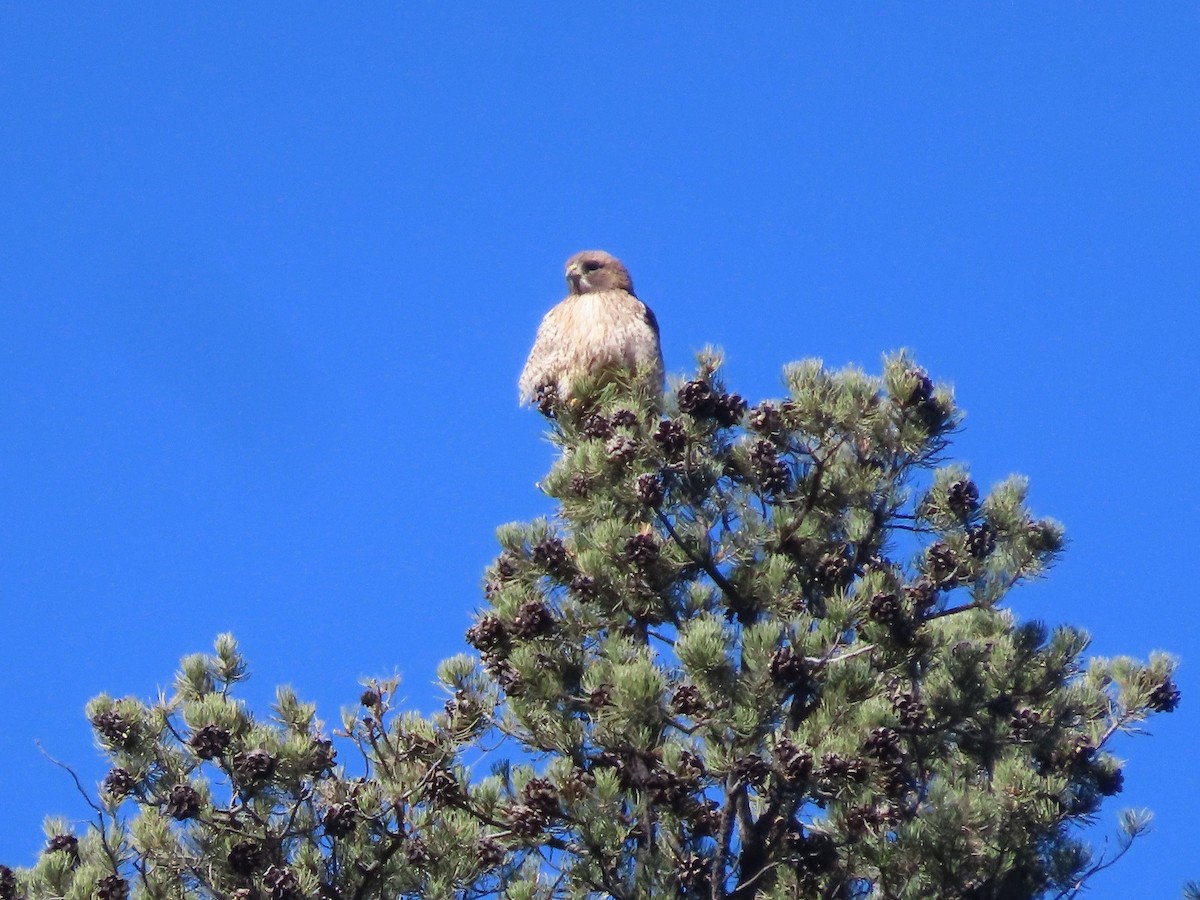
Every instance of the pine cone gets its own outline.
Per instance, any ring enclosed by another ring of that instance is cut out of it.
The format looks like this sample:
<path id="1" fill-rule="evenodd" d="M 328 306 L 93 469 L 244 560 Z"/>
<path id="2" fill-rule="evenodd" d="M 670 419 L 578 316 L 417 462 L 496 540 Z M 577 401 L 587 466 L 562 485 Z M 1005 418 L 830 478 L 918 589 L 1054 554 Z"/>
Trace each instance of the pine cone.
<path id="1" fill-rule="evenodd" d="M 17 884 L 15 873 L 12 869 L 4 865 L 0 865 L 0 900 L 16 900 Z"/>
<path id="2" fill-rule="evenodd" d="M 91 720 L 92 725 L 108 744 L 119 748 L 128 750 L 135 744 L 141 735 L 140 725 L 137 720 L 127 717 L 113 707 L 94 716 Z"/>
<path id="3" fill-rule="evenodd" d="M 850 840 L 858 840 L 869 831 L 873 831 L 884 823 L 884 816 L 878 808 L 873 806 L 864 806 L 850 809 L 846 813 L 844 819 L 847 834 Z"/>
<path id="4" fill-rule="evenodd" d="M 326 834 L 333 838 L 342 838 L 354 830 L 354 824 L 358 822 L 359 811 L 353 803 L 336 803 L 326 810 L 321 822 Z"/>
<path id="5" fill-rule="evenodd" d="M 643 567 L 653 564 L 659 557 L 659 546 L 657 540 L 652 534 L 638 533 L 629 538 L 625 543 L 624 552 L 625 560 L 639 567 Z"/>
<path id="6" fill-rule="evenodd" d="M 770 772 L 770 765 L 757 754 L 751 753 L 736 760 L 732 768 L 732 774 L 747 783 L 761 788 Z"/>
<path id="7" fill-rule="evenodd" d="M 739 423 L 747 410 L 747 402 L 738 394 L 726 393 L 714 398 L 712 415 L 721 427 L 730 428 Z"/>
<path id="8" fill-rule="evenodd" d="M 438 766 L 432 769 L 428 777 L 426 788 L 426 794 L 433 803 L 443 805 L 455 805 L 462 797 L 462 789 L 457 779 L 452 772 L 442 766 Z"/>
<path id="9" fill-rule="evenodd" d="M 686 434 L 682 426 L 676 421 L 669 419 L 662 419 L 652 438 L 661 446 L 665 456 L 669 459 L 677 459 L 686 445 Z"/>
<path id="10" fill-rule="evenodd" d="M 498 578 L 503 582 L 507 581 L 514 577 L 517 573 L 517 566 L 516 561 L 511 554 L 503 553 L 496 560 L 495 567 Z"/>
<path id="11" fill-rule="evenodd" d="M 698 895 L 706 893 L 711 880 L 712 860 L 707 857 L 692 853 L 677 860 L 673 874 L 678 886 L 690 896 L 694 893 Z"/>
<path id="12" fill-rule="evenodd" d="M 948 508 L 956 515 L 962 518 L 968 517 L 978 507 L 979 493 L 977 486 L 970 480 L 956 480 L 947 487 L 946 500 Z"/>
<path id="13" fill-rule="evenodd" d="M 225 729 L 213 724 L 208 724 L 197 730 L 192 736 L 189 742 L 193 750 L 200 759 L 209 760 L 220 755 L 228 748 L 231 738 L 230 733 Z"/>
<path id="14" fill-rule="evenodd" d="M 135 790 L 137 783 L 136 779 L 124 768 L 117 767 L 111 770 L 105 777 L 103 784 L 103 792 L 115 799 L 119 799 L 129 795 Z"/>
<path id="15" fill-rule="evenodd" d="M 380 696 L 375 690 L 368 688 L 360 697 L 360 704 L 367 708 L 376 708 L 380 701 Z M 470 630 L 468 630 L 468 640 L 470 640 Z"/>
<path id="16" fill-rule="evenodd" d="M 631 428 L 638 424 L 638 417 L 632 410 L 626 409 L 620 409 L 613 414 L 610 421 L 612 428 L 624 427 Z"/>
<path id="17" fill-rule="evenodd" d="M 531 599 L 522 604 L 514 618 L 513 625 L 516 632 L 521 638 L 530 639 L 550 633 L 555 625 L 555 619 L 551 610 L 541 600 Z"/>
<path id="18" fill-rule="evenodd" d="M 984 559 L 994 551 L 997 543 L 995 529 L 985 523 L 968 530 L 965 545 L 968 552 L 976 559 Z"/>
<path id="19" fill-rule="evenodd" d="M 894 626 L 903 619 L 903 608 L 899 598 L 895 593 L 887 592 L 877 592 L 872 597 L 868 606 L 868 616 L 873 620 L 890 627 Z"/>
<path id="20" fill-rule="evenodd" d="M 913 693 L 905 692 L 899 694 L 892 699 L 892 706 L 897 715 L 899 723 L 902 727 L 911 731 L 923 729 L 927 713 L 927 707 Z"/>
<path id="21" fill-rule="evenodd" d="M 646 473 L 639 476 L 636 483 L 636 492 L 639 500 L 647 506 L 656 509 L 660 507 L 664 498 L 664 490 L 661 477 L 654 473 Z"/>
<path id="22" fill-rule="evenodd" d="M 1054 751 L 1050 764 L 1055 768 L 1067 767 L 1073 769 L 1077 769 L 1090 763 L 1095 755 L 1096 749 L 1087 737 L 1079 735 L 1072 740 L 1058 746 Z"/>
<path id="23" fill-rule="evenodd" d="M 673 710 L 679 714 L 690 717 L 702 712 L 707 708 L 697 686 L 689 684 L 681 684 L 674 691 L 670 702 Z"/>
<path id="24" fill-rule="evenodd" d="M 795 652 L 792 647 L 786 645 L 778 648 L 773 652 L 769 662 L 769 672 L 772 679 L 776 684 L 790 686 L 798 686 L 810 682 L 811 671 L 809 666 L 803 657 Z"/>
<path id="25" fill-rule="evenodd" d="M 551 383 L 537 388 L 534 394 L 534 401 L 537 408 L 546 418 L 551 419 L 555 418 L 555 407 L 558 401 L 556 388 Z"/>
<path id="26" fill-rule="evenodd" d="M 201 808 L 201 798 L 198 792 L 188 784 L 177 784 L 171 790 L 164 808 L 165 813 L 180 821 L 191 819 L 199 815 Z"/>
<path id="27" fill-rule="evenodd" d="M 570 585 L 570 589 L 582 599 L 593 599 L 596 595 L 596 586 L 594 578 L 586 575 L 578 574 L 571 579 Z"/>
<path id="28" fill-rule="evenodd" d="M 511 696 L 520 696 L 526 689 L 526 682 L 522 675 L 507 660 L 485 659 L 485 663 L 501 689 Z"/>
<path id="29" fill-rule="evenodd" d="M 560 792 L 565 801 L 569 803 L 577 803 L 592 795 L 596 786 L 596 778 L 590 771 L 577 767 L 572 767 L 566 782 L 562 787 Z"/>
<path id="30" fill-rule="evenodd" d="M 320 738 L 314 738 L 310 751 L 308 766 L 308 773 L 318 778 L 329 775 L 335 767 L 337 753 L 332 744 L 331 740 Z"/>
<path id="31" fill-rule="evenodd" d="M 576 473 L 571 476 L 569 484 L 569 489 L 572 494 L 577 497 L 584 498 L 588 496 L 590 489 L 590 480 L 587 475 L 580 473 Z"/>
<path id="32" fill-rule="evenodd" d="M 811 753 L 801 748 L 791 741 L 785 738 L 779 740 L 774 749 L 774 755 L 786 781 L 793 785 L 802 784 L 808 781 L 813 771 L 813 759 Z"/>
<path id="33" fill-rule="evenodd" d="M 405 849 L 406 860 L 414 867 L 421 868 L 427 865 L 431 857 L 428 847 L 422 838 L 414 836 L 407 843 Z"/>
<path id="34" fill-rule="evenodd" d="M 559 538 L 550 536 L 537 543 L 532 550 L 532 558 L 534 563 L 549 574 L 561 574 L 569 570 L 569 554 L 564 544 Z"/>
<path id="35" fill-rule="evenodd" d="M 469 628 L 466 633 L 466 639 L 472 646 L 481 651 L 493 650 L 506 645 L 508 641 L 507 630 L 499 617 L 492 613 L 487 613 L 474 625 Z M 364 700 L 364 705 L 372 706 L 375 704 L 367 704 Z"/>
<path id="36" fill-rule="evenodd" d="M 636 457 L 638 447 L 637 443 L 633 438 L 622 435 L 616 435 L 607 442 L 605 449 L 607 458 L 614 463 L 627 464 Z"/>
<path id="37" fill-rule="evenodd" d="M 831 837 L 825 834 L 808 832 L 797 822 L 793 822 L 787 835 L 789 848 L 797 855 L 796 867 L 802 872 L 813 875 L 817 875 L 832 871 L 838 860 L 836 846 Z"/>
<path id="38" fill-rule="evenodd" d="M 98 880 L 95 894 L 96 900 L 126 900 L 129 894 L 129 887 L 127 881 L 114 873 Z"/>
<path id="39" fill-rule="evenodd" d="M 1041 555 L 1056 552 L 1062 549 L 1063 543 L 1061 529 L 1049 521 L 1030 521 L 1025 528 L 1028 536 L 1031 550 L 1035 553 Z"/>
<path id="40" fill-rule="evenodd" d="M 929 546 L 926 551 L 926 570 L 932 581 L 940 587 L 951 587 L 957 584 L 958 577 L 957 573 L 958 567 L 952 550 L 945 544 L 939 541 Z"/>
<path id="41" fill-rule="evenodd" d="M 645 775 L 637 786 L 648 793 L 653 804 L 669 806 L 676 809 L 687 796 L 686 788 L 678 777 L 673 773 L 661 768 L 655 768 Z"/>
<path id="42" fill-rule="evenodd" d="M 764 402 L 750 410 L 747 422 L 750 429 L 761 434 L 774 435 L 781 434 L 783 427 L 782 417 L 778 408 L 769 402 Z"/>
<path id="43" fill-rule="evenodd" d="M 302 894 L 297 876 L 288 868 L 279 866 L 271 866 L 263 875 L 263 882 L 269 893 L 270 900 L 302 900 Z"/>
<path id="44" fill-rule="evenodd" d="M 497 867 L 503 863 L 506 853 L 504 847 L 497 841 L 491 838 L 482 838 L 477 845 L 477 853 L 481 867 L 486 871 Z"/>
<path id="45" fill-rule="evenodd" d="M 751 465 L 763 491 L 770 493 L 780 493 L 786 491 L 791 483 L 791 471 L 786 463 L 778 458 L 778 448 L 769 440 L 759 440 L 752 447 L 749 454 Z"/>
<path id="46" fill-rule="evenodd" d="M 67 854 L 72 857 L 77 861 L 79 857 L 78 848 L 78 840 L 74 835 L 68 834 L 56 834 L 49 839 L 45 853 L 62 852 Z"/>
<path id="47" fill-rule="evenodd" d="M 694 837 L 715 836 L 721 827 L 721 813 L 715 801 L 696 801 L 688 810 L 687 817 Z"/>
<path id="48" fill-rule="evenodd" d="M 695 753 L 685 750 L 680 752 L 679 761 L 679 775 L 690 784 L 696 783 L 705 776 L 706 770 L 702 760 Z"/>
<path id="49" fill-rule="evenodd" d="M 822 764 L 816 773 L 820 778 L 830 781 L 849 781 L 861 783 L 866 780 L 870 767 L 862 760 L 855 758 L 846 758 L 836 753 L 826 753 L 822 760 Z"/>
<path id="50" fill-rule="evenodd" d="M 611 698 L 612 686 L 607 684 L 603 684 L 591 691 L 588 697 L 588 707 L 594 711 L 598 710 L 611 703 Z"/>
<path id="51" fill-rule="evenodd" d="M 1147 701 L 1147 705 L 1150 709 L 1160 712 L 1173 712 L 1177 707 L 1181 699 L 1181 693 L 1174 682 L 1168 678 L 1154 688 L 1151 692 Z"/>
<path id="52" fill-rule="evenodd" d="M 853 576 L 853 572 L 850 561 L 842 554 L 826 554 L 817 563 L 815 574 L 816 580 L 823 586 L 828 589 L 843 587 L 848 583 Z"/>
<path id="53" fill-rule="evenodd" d="M 699 418 L 710 416 L 714 406 L 712 397 L 711 386 L 704 380 L 693 380 L 685 383 L 677 392 L 678 405 L 681 412 L 687 413 Z"/>
<path id="54" fill-rule="evenodd" d="M 227 856 L 227 860 L 230 867 L 235 873 L 243 877 L 249 877 L 260 871 L 267 859 L 267 855 L 263 847 L 254 840 L 242 840 L 232 846 Z"/>
<path id="55" fill-rule="evenodd" d="M 917 618 L 921 618 L 937 604 L 937 589 L 927 577 L 921 576 L 904 588 L 904 595 L 914 614 Z"/>
<path id="56" fill-rule="evenodd" d="M 932 381 L 924 370 L 913 366 L 905 374 L 905 378 L 911 387 L 907 396 L 896 398 L 902 407 L 908 408 L 929 402 L 934 394 L 934 385 Z"/>
<path id="57" fill-rule="evenodd" d="M 612 435 L 612 426 L 607 418 L 598 414 L 593 414 L 585 420 L 581 429 L 582 434 L 586 437 L 592 438 L 607 439 Z"/>
<path id="58" fill-rule="evenodd" d="M 884 766 L 896 768 L 904 764 L 906 757 L 901 745 L 900 735 L 891 728 L 881 727 L 873 730 L 863 744 L 863 750 L 865 754 L 879 760 Z"/>
<path id="59" fill-rule="evenodd" d="M 1041 724 L 1041 716 L 1037 711 L 1027 707 L 1022 707 L 1011 714 L 1010 727 L 1014 737 L 1023 738 Z"/>
<path id="60" fill-rule="evenodd" d="M 263 782 L 271 778 L 274 774 L 277 762 L 274 756 L 264 749 L 260 748 L 236 754 L 233 760 L 233 768 L 238 777 L 244 782 L 250 784 Z"/>
<path id="61" fill-rule="evenodd" d="M 523 838 L 532 838 L 541 834 L 549 824 L 546 818 L 537 811 L 525 804 L 516 804 L 509 809 L 507 816 L 508 822 L 514 834 Z"/>
<path id="62" fill-rule="evenodd" d="M 542 778 L 533 778 L 526 785 L 523 791 L 523 798 L 525 805 L 534 810 L 548 820 L 559 816 L 560 804 L 558 792 L 550 780 Z"/>

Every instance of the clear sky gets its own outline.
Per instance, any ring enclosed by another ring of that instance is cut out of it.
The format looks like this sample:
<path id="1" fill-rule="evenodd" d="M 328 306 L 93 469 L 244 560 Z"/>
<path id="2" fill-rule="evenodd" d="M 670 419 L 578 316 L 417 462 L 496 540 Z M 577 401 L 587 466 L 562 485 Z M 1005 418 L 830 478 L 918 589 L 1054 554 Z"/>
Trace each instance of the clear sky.
<path id="1" fill-rule="evenodd" d="M 5 655 L 0 667 L 0 860 L 32 862 L 44 812 L 87 813 L 67 776 L 40 756 L 35 739 L 92 783 L 104 774 L 81 709 L 98 692 L 150 696 L 169 682 L 177 660 L 231 629 L 251 659 L 257 703 L 288 681 L 334 722 L 364 676 L 402 671 L 414 707 L 441 705 L 431 684 L 437 660 L 461 651 L 497 524 L 550 510 L 533 485 L 552 459 L 537 415 L 517 408 L 515 380 L 541 315 L 563 295 L 562 261 L 585 246 L 619 254 L 661 323 L 668 369 L 682 372 L 706 342 L 726 348 L 730 384 L 753 400 L 780 394 L 780 365 L 809 355 L 877 370 L 882 352 L 908 345 L 937 378 L 953 382 L 969 419 L 954 450 L 986 485 L 1016 470 L 1031 476 L 1034 510 L 1066 522 L 1072 547 L 1050 578 L 1013 595 L 1017 614 L 1089 628 L 1099 655 L 1169 650 L 1181 656 L 1182 709 L 1154 721 L 1154 737 L 1121 742 L 1127 787 L 1101 818 L 1109 831 L 1121 806 L 1152 806 L 1156 830 L 1098 882 L 1091 897 L 1172 896 L 1200 871 L 1196 851 L 1198 688 L 1196 420 L 1200 220 L 1200 7 L 1192 3 L 521 3 L 202 4 L 10 1 L 0 4 L 0 586 Z"/>

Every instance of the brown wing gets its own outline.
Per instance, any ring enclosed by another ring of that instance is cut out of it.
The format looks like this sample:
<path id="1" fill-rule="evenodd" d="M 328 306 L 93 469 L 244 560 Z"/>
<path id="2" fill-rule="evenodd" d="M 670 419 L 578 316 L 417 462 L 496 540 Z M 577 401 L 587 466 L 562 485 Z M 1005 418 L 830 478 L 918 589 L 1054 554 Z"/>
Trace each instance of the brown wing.
<path id="1" fill-rule="evenodd" d="M 561 321 L 564 317 L 564 304 L 560 303 L 549 311 L 540 324 L 536 334 L 534 343 L 519 379 L 518 385 L 520 401 L 524 403 L 532 403 L 539 389 L 557 381 L 560 374 L 562 354 L 561 349 L 564 336 Z"/>

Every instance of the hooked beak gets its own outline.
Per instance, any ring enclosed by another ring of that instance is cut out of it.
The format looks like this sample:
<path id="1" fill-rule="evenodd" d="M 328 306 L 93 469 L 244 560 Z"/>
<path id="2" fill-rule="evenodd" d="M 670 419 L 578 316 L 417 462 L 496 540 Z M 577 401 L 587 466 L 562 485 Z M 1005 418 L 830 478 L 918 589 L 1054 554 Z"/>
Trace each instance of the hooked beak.
<path id="1" fill-rule="evenodd" d="M 580 293 L 583 285 L 583 273 L 581 268 L 578 263 L 573 263 L 566 268 L 566 278 L 573 293 Z"/>

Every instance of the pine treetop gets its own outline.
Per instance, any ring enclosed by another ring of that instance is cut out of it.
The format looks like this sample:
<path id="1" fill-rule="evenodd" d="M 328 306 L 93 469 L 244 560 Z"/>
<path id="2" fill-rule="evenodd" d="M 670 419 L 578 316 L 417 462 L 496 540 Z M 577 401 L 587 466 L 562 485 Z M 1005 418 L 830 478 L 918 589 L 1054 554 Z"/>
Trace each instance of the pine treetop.
<path id="1" fill-rule="evenodd" d="M 500 553 L 485 575 L 484 603 L 466 637 L 473 651 L 448 658 L 438 672 L 449 696 L 443 712 L 427 717 L 396 709 L 396 680 L 373 681 L 332 731 L 288 689 L 280 689 L 270 718 L 258 718 L 235 697 L 247 669 L 231 637 L 220 638 L 213 654 L 185 658 L 172 695 L 155 702 L 97 697 L 87 711 L 112 768 L 96 800 L 97 824 L 76 835 L 61 820 L 49 822 L 47 851 L 30 871 L 0 870 L 0 899 L 65 897 L 374 898 L 410 897 L 1011 898 L 1073 895 L 1113 857 L 1092 857 L 1079 832 L 1123 783 L 1110 739 L 1180 702 L 1170 657 L 1084 659 L 1089 637 L 1077 628 L 1019 621 L 1003 606 L 1010 589 L 1045 572 L 1064 547 L 1063 527 L 1030 511 L 1025 480 L 1013 477 L 984 492 L 947 453 L 961 419 L 952 395 L 903 353 L 886 358 L 880 378 L 807 360 L 784 368 L 787 397 L 751 405 L 723 385 L 718 355 L 708 352 L 664 400 L 617 376 L 577 386 L 568 401 L 540 398 L 560 454 L 540 488 L 558 504 L 553 517 L 499 528 Z M 1127 813 L 1120 848 L 1147 828 L 1146 817 Z"/>

